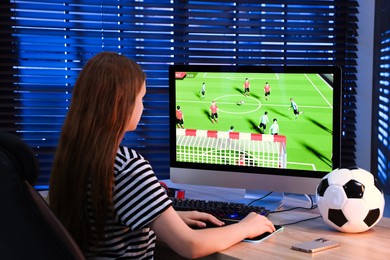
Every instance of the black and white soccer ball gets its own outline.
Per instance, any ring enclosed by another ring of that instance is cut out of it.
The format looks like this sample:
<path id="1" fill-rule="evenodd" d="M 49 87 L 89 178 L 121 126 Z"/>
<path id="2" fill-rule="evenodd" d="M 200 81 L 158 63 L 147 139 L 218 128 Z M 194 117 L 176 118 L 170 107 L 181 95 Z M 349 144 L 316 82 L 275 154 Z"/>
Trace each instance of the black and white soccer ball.
<path id="1" fill-rule="evenodd" d="M 383 192 L 378 186 L 374 177 L 371 173 L 363 169 L 354 167 L 356 168 L 342 168 L 336 169 L 324 176 L 317 187 L 316 196 L 318 207 L 325 223 L 337 230 L 349 233 L 356 233 L 368 230 L 377 224 L 382 217 L 385 203 Z"/>

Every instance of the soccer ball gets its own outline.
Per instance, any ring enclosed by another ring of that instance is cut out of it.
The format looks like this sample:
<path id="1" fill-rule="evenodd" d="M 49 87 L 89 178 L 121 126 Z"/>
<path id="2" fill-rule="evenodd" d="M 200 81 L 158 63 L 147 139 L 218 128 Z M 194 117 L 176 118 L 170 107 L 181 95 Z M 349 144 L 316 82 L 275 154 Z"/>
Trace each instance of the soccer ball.
<path id="1" fill-rule="evenodd" d="M 383 193 L 377 185 L 376 181 L 371 173 L 362 169 L 356 168 L 342 168 L 336 169 L 324 176 L 317 187 L 316 196 L 318 207 L 325 223 L 337 230 L 349 233 L 354 233 L 363 232 L 371 228 L 378 223 L 383 215 L 384 206 L 385 202 Z"/>
<path id="2" fill-rule="evenodd" d="M 238 103 L 241 105 L 243 105 L 244 104 L 244 100 L 242 100 Z"/>

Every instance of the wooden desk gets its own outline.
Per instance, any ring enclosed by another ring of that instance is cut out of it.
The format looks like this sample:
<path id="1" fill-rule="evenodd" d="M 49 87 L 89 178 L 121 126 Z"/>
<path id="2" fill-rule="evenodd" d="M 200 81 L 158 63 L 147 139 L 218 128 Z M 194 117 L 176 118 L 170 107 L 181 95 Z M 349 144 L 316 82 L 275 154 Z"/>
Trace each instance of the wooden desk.
<path id="1" fill-rule="evenodd" d="M 284 226 L 284 230 L 261 242 L 255 243 L 241 242 L 221 252 L 208 256 L 202 259 L 294 259 L 323 259 L 327 260 L 340 259 L 368 259 L 372 260 L 379 259 L 390 259 L 390 218 L 383 218 L 376 226 L 365 232 L 356 234 L 351 234 L 335 231 L 323 222 L 322 218 L 307 221 L 296 224 Z M 211 187 L 202 187 L 190 185 L 176 185 L 168 182 L 168 187 L 180 187 L 186 191 L 186 197 L 191 198 L 199 198 L 204 199 L 208 196 L 214 199 L 225 199 L 232 200 L 241 199 L 244 194 L 244 190 L 238 189 L 231 189 Z M 316 239 L 322 237 L 340 242 L 341 246 L 336 248 L 314 253 L 309 253 L 299 252 L 291 249 L 292 245 L 298 243 Z M 269 219 L 276 224 L 280 224 L 289 223 L 308 218 L 320 215 L 318 210 L 294 210 L 286 212 L 270 214 Z M 156 250 L 155 259 L 182 259 L 172 251 L 160 245 Z M 286 196 L 284 209 L 297 205 L 306 207 L 310 204 L 294 197 Z"/>

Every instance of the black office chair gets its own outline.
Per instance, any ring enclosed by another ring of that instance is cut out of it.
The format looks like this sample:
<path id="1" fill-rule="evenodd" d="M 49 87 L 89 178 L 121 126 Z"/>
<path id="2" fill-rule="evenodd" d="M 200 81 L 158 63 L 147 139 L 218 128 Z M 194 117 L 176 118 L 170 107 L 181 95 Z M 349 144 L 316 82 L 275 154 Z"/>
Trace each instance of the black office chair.
<path id="1" fill-rule="evenodd" d="M 56 259 L 85 259 L 82 252 L 68 233 L 55 216 L 44 199 L 33 187 L 37 179 L 39 172 L 39 168 L 37 160 L 34 153 L 30 147 L 15 136 L 5 132 L 0 132 L 0 245 L 0 259 Z"/>

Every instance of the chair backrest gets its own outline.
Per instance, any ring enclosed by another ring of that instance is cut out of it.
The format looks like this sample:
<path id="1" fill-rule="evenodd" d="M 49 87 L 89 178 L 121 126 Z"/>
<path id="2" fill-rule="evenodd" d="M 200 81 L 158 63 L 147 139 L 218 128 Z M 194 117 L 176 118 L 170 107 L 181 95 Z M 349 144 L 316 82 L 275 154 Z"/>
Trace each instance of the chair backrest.
<path id="1" fill-rule="evenodd" d="M 0 215 L 0 259 L 85 259 L 84 255 L 72 238 L 50 209 L 47 203 L 43 198 L 33 187 L 37 179 L 39 172 L 39 168 L 37 159 L 32 149 L 26 144 L 14 135 L 4 132 L 0 132 L 0 206 L 1 210 Z"/>

